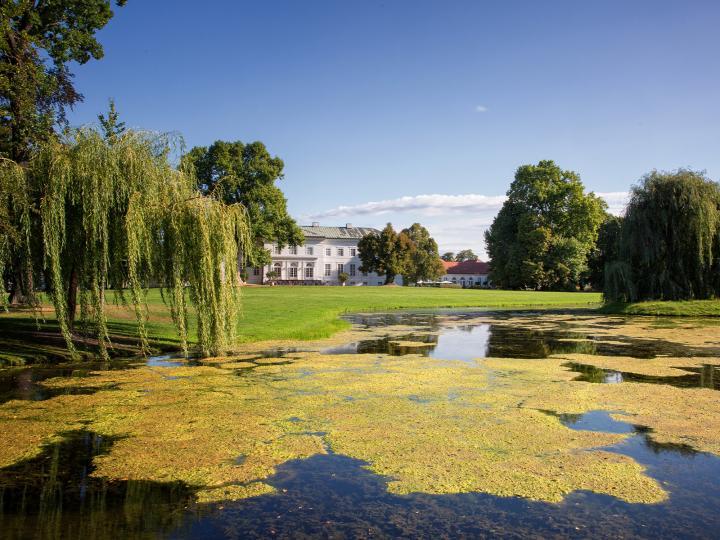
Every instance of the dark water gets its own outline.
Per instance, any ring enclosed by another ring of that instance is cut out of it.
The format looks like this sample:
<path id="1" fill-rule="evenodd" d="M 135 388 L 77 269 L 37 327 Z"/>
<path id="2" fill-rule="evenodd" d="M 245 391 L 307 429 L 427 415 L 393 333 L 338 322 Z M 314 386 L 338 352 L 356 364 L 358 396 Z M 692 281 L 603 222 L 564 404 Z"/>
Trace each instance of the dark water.
<path id="1" fill-rule="evenodd" d="M 556 415 L 568 428 L 630 434 L 624 442 L 606 450 L 633 457 L 670 493 L 670 501 L 655 505 L 628 504 L 609 496 L 575 491 L 558 505 L 482 494 L 397 496 L 386 492 L 387 479 L 369 472 L 361 461 L 333 453 L 284 463 L 268 481 L 278 492 L 238 502 L 204 505 L 194 502 L 195 487 L 179 483 L 137 482 L 111 482 L 91 476 L 94 457 L 109 451 L 115 441 L 84 430 L 64 434 L 63 441 L 44 447 L 40 456 L 0 470 L 0 538 L 269 538 L 475 538 L 492 537 L 515 538 L 581 537 L 614 538 L 717 538 L 720 534 L 720 458 L 680 445 L 663 445 L 651 441 L 649 429 L 612 419 L 607 411 L 594 411 L 581 415 Z M 602 344 L 603 336 L 581 335 L 569 328 L 540 332 L 499 324 L 472 325 L 465 321 L 470 315 L 456 314 L 443 323 L 429 314 L 354 316 L 354 322 L 367 325 L 410 324 L 420 328 L 400 339 L 426 342 L 422 355 L 468 361 L 486 356 L 542 358 L 559 351 L 626 355 L 645 359 L 662 353 L 688 357 L 699 351 L 663 342 L 612 337 L 619 345 Z M 712 366 L 699 368 L 686 376 L 653 378 L 572 365 L 581 379 L 604 383 L 649 382 L 682 386 L 703 386 L 718 389 L 718 370 Z M 0 379 L 0 399 L 50 399 L 52 392 L 42 386 L 43 378 L 89 375 L 66 368 L 28 369 Z M 325 351 L 340 354 L 367 352 L 402 355 L 409 352 L 391 343 L 400 338 L 379 338 Z M 165 357 L 152 359 L 152 366 L 194 365 L 183 360 Z M 262 356 L 279 357 L 291 351 L 273 350 Z M 561 341 L 568 338 L 583 339 L 579 342 Z"/>
<path id="2" fill-rule="evenodd" d="M 575 363 L 565 364 L 580 375 L 575 379 L 588 382 L 609 384 L 630 383 L 663 384 L 683 388 L 705 388 L 720 390 L 720 366 L 705 364 L 699 367 L 684 367 L 680 369 L 690 372 L 686 375 L 670 376 L 653 376 L 621 371 L 603 369 L 590 365 Z"/>
<path id="3" fill-rule="evenodd" d="M 75 365 L 70 364 L 64 365 L 40 365 L 5 369 L 0 371 L 0 404 L 12 400 L 43 401 L 60 395 L 73 394 L 91 394 L 101 389 L 107 391 L 108 387 L 94 387 L 85 385 L 76 387 L 70 386 L 59 388 L 48 387 L 42 384 L 44 380 L 60 377 L 64 378 L 85 377 L 91 377 L 91 371 L 97 370 L 126 369 L 133 365 L 128 362 L 120 363 L 104 363 Z"/>
<path id="4" fill-rule="evenodd" d="M 478 313 L 452 313 L 449 320 L 442 323 L 436 314 L 377 314 L 348 316 L 347 320 L 370 329 L 394 324 L 418 326 L 422 329 L 403 335 L 363 340 L 325 349 L 321 352 L 328 354 L 351 354 L 372 353 L 398 355 L 419 354 L 436 358 L 469 361 L 479 358 L 491 357 L 514 358 L 546 358 L 550 355 L 576 353 L 609 356 L 625 356 L 637 358 L 651 358 L 661 355 L 680 357 L 720 355 L 720 347 L 713 350 L 651 339 L 642 339 L 619 335 L 608 336 L 589 333 L 581 333 L 566 325 L 546 330 L 534 330 L 507 323 L 508 314 L 496 315 L 498 323 L 475 323 L 468 320 L 477 317 Z M 398 346 L 397 341 L 417 341 L 427 343 L 425 348 Z M 603 323 L 604 327 L 617 325 L 610 323 Z"/>

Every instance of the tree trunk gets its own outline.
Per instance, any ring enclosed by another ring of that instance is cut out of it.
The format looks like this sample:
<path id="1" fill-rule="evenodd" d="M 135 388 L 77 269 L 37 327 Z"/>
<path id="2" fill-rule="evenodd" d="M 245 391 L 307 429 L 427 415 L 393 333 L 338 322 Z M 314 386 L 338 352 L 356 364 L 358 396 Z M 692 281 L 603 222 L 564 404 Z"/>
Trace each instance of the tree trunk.
<path id="1" fill-rule="evenodd" d="M 21 262 L 15 259 L 12 263 L 12 270 L 13 282 L 9 297 L 9 303 L 12 305 L 22 305 L 29 304 L 31 300 L 33 288 L 33 279 L 31 270 L 24 268 Z"/>
<path id="2" fill-rule="evenodd" d="M 67 317 L 69 330 L 73 332 L 77 306 L 77 297 L 79 276 L 77 271 L 74 266 L 70 274 L 67 293 Z"/>

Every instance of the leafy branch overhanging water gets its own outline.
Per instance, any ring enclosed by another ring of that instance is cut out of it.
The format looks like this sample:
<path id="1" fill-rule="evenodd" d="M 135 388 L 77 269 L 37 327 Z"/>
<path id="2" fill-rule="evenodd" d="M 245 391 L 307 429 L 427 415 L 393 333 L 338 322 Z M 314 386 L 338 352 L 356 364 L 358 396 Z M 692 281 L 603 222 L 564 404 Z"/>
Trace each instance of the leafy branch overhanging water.
<path id="1" fill-rule="evenodd" d="M 227 349 L 232 343 L 240 305 L 238 263 L 250 242 L 247 215 L 242 205 L 227 205 L 199 193 L 191 171 L 174 169 L 167 160 L 168 139 L 143 132 L 128 132 L 116 139 L 106 140 L 95 129 L 83 128 L 41 147 L 28 163 L 20 165 L 5 159 L 0 165 L 0 227 L 4 228 L 0 244 L 0 273 L 14 266 L 46 283 L 60 328 L 69 349 L 74 351 L 73 336 L 77 308 L 81 325 L 96 334 L 101 355 L 107 358 L 110 341 L 105 311 L 107 289 L 116 290 L 121 301 L 134 309 L 142 349 L 147 350 L 147 308 L 144 299 L 147 286 L 161 286 L 184 349 L 187 350 L 190 304 L 194 305 L 199 346 L 203 354 L 214 354 Z"/>

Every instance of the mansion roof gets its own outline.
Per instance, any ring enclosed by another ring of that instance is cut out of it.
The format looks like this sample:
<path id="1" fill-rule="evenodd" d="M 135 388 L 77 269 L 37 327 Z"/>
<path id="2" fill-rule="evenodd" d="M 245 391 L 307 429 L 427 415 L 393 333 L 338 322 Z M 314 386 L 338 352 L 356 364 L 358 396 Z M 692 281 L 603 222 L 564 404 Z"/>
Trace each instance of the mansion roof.
<path id="1" fill-rule="evenodd" d="M 349 224 L 344 227 L 331 227 L 315 225 L 309 226 L 300 226 L 301 229 L 306 239 L 317 239 L 321 238 L 330 239 L 360 239 L 371 233 L 379 233 L 378 229 L 363 227 L 354 227 Z"/>
<path id="2" fill-rule="evenodd" d="M 489 265 L 487 262 L 477 261 L 465 261 L 461 262 L 449 261 L 443 261 L 443 265 L 447 274 L 484 275 L 489 273 Z"/>

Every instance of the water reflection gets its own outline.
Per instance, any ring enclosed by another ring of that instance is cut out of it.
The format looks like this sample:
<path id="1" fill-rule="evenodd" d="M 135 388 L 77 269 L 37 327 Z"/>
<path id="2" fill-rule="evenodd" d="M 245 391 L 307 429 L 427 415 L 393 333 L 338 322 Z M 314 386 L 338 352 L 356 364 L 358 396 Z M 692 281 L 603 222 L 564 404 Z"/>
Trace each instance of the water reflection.
<path id="1" fill-rule="evenodd" d="M 512 324 L 513 313 L 495 314 L 495 322 L 474 322 L 478 312 L 452 312 L 443 314 L 431 313 L 368 314 L 346 316 L 347 321 L 366 328 L 374 328 L 392 325 L 410 326 L 417 329 L 405 335 L 368 339 L 328 348 L 320 352 L 327 354 L 355 354 L 372 353 L 397 355 L 418 354 L 441 359 L 471 361 L 477 358 L 492 357 L 517 358 L 546 358 L 554 354 L 584 354 L 608 356 L 624 356 L 638 358 L 653 358 L 660 355 L 681 357 L 698 356 L 711 356 L 720 354 L 718 350 L 695 348 L 683 344 L 651 339 L 632 338 L 614 334 L 612 340 L 586 332 L 578 332 L 566 324 L 543 329 L 535 329 Z M 616 327 L 623 323 L 618 321 L 606 321 L 594 324 L 599 328 Z M 405 347 L 397 342 L 410 341 L 428 343 L 427 347 Z"/>
<path id="2" fill-rule="evenodd" d="M 186 518 L 188 509 L 193 505 L 192 490 L 180 483 L 164 483 L 141 481 L 109 481 L 91 476 L 94 457 L 107 452 L 116 440 L 85 431 L 65 433 L 61 441 L 44 447 L 41 455 L 0 470 L 0 530 L 4 539 L 45 538 L 90 538 L 113 539 L 131 537 L 146 537 L 180 527 Z"/>
<path id="3" fill-rule="evenodd" d="M 575 372 L 581 374 L 575 379 L 592 383 L 615 384 L 625 382 L 668 385 L 681 388 L 705 388 L 720 390 L 720 366 L 705 364 L 698 367 L 679 367 L 679 369 L 690 372 L 686 375 L 664 376 L 653 376 L 634 373 L 603 369 L 590 365 L 570 362 L 565 365 Z"/>
<path id="4" fill-rule="evenodd" d="M 210 505 L 196 504 L 193 487 L 176 482 L 109 481 L 91 476 L 94 458 L 109 451 L 116 440 L 85 431 L 66 433 L 60 442 L 45 446 L 39 456 L 0 470 L 0 529 L 2 538 L 202 538 L 393 537 L 416 538 L 459 537 L 573 537 L 712 538 L 720 528 L 720 459 L 685 446 L 655 443 L 648 429 L 615 420 L 604 410 L 578 415 L 555 414 L 567 428 L 629 434 L 625 441 L 606 450 L 631 456 L 671 493 L 670 501 L 657 505 L 631 505 L 609 496 L 583 492 L 572 493 L 562 504 L 541 503 L 513 497 L 505 498 L 482 494 L 397 496 L 387 492 L 388 479 L 369 472 L 362 461 L 331 453 L 283 463 L 269 480 L 278 492 L 242 501 Z M 349 319 L 365 326 L 401 324 L 414 328 L 406 334 L 364 340 L 324 350 L 333 354 L 373 353 L 399 355 L 418 353 L 433 357 L 468 361 L 484 357 L 544 358 L 557 352 L 650 357 L 660 354 L 688 356 L 697 352 L 681 345 L 619 337 L 611 344 L 568 328 L 537 330 L 514 326 L 505 321 L 476 323 L 469 320 L 479 314 L 454 314 L 450 319 L 431 314 L 357 316 Z M 50 377 L 92 376 L 85 370 L 65 366 L 13 370 L 0 377 L 0 399 L 47 399 L 59 392 L 72 392 L 78 389 L 49 389 L 40 383 Z M 581 380 L 600 383 L 647 382 L 720 389 L 720 370 L 711 364 L 688 369 L 686 377 L 652 377 L 601 369 L 581 364 L 570 364 Z M 281 358 L 294 349 L 274 349 L 247 361 L 251 366 L 237 369 L 238 375 L 266 364 L 266 358 L 278 358 L 277 366 L 292 360 Z M 160 368 L 200 363 L 166 356 L 149 359 L 148 365 Z M 247 456 L 239 455 L 234 462 L 241 465 Z M 412 400 L 423 402 L 420 396 L 410 396 Z"/>

